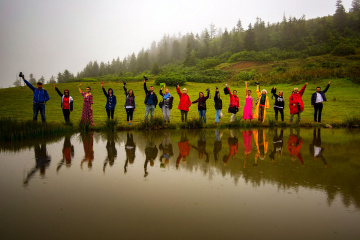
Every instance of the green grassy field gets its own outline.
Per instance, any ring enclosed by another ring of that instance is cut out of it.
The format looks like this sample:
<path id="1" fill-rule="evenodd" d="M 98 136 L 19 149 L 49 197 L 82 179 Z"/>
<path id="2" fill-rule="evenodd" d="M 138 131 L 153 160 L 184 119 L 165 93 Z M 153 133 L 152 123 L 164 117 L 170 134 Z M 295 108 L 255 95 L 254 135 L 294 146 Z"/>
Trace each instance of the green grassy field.
<path id="1" fill-rule="evenodd" d="M 309 83 L 303 96 L 303 100 L 305 105 L 305 109 L 302 115 L 302 123 L 313 124 L 313 109 L 310 103 L 311 94 L 315 91 L 316 86 L 321 86 L 323 90 L 330 80 L 332 83 L 330 88 L 326 95 L 328 100 L 324 105 L 322 120 L 323 124 L 338 124 L 352 116 L 360 116 L 360 110 L 356 107 L 360 105 L 360 97 L 357 93 L 358 85 L 346 79 L 328 79 L 316 84 Z M 27 87 L 14 87 L 12 88 L 0 89 L 0 117 L 8 117 L 19 120 L 31 120 L 33 115 L 32 110 L 32 100 L 33 92 Z M 230 115 L 227 110 L 230 100 L 228 95 L 224 95 L 223 90 L 225 83 L 189 83 L 182 87 L 187 87 L 191 101 L 196 100 L 200 91 L 205 92 L 206 88 L 211 88 L 211 99 L 207 99 L 207 124 L 213 124 L 215 120 L 215 113 L 213 97 L 216 87 L 221 88 L 221 97 L 223 100 L 223 107 L 224 118 L 219 121 L 222 123 L 229 123 Z M 94 103 L 93 107 L 94 111 L 94 121 L 97 126 L 102 125 L 107 118 L 105 109 L 106 99 L 102 91 L 100 82 L 93 82 L 89 83 L 82 83 L 82 90 L 85 91 L 86 86 L 91 86 Z M 50 98 L 46 105 L 46 117 L 48 122 L 53 123 L 63 123 L 64 120 L 60 106 L 61 99 L 55 91 L 53 85 L 45 84 L 44 88 L 48 91 Z M 70 119 L 75 125 L 80 121 L 83 101 L 82 97 L 78 90 L 79 82 L 72 83 L 56 84 L 62 93 L 65 88 L 70 89 L 70 94 L 74 100 L 74 110 L 71 114 Z M 144 103 L 145 95 L 143 88 L 143 82 L 135 82 L 126 84 L 128 89 L 133 89 L 136 97 L 136 110 L 134 113 L 134 123 L 140 123 L 144 118 L 145 107 Z M 125 96 L 122 86 L 124 84 L 115 82 L 105 83 L 105 89 L 112 87 L 117 98 L 117 104 L 115 112 L 115 117 L 119 120 L 119 124 L 126 124 L 126 113 L 124 108 Z M 294 87 L 302 87 L 304 83 L 295 85 L 283 84 L 276 85 L 278 91 L 283 90 L 286 102 L 285 113 L 285 122 L 289 122 L 290 112 L 289 114 L 288 99 Z M 171 93 L 174 97 L 174 106 L 171 112 L 171 122 L 176 124 L 180 123 L 180 112 L 177 108 L 179 100 L 175 87 L 169 87 Z M 245 101 L 245 85 L 229 84 L 231 90 L 237 89 L 240 100 L 240 110 L 238 114 L 239 120 L 242 116 L 242 113 Z M 271 98 L 269 93 L 270 107 L 267 112 L 265 124 L 269 124 L 269 120 L 274 120 L 274 113 L 273 106 L 275 100 Z M 198 118 L 197 104 L 193 104 L 190 108 L 188 118 Z M 252 96 L 256 99 L 256 86 L 252 84 L 249 88 L 253 92 Z M 155 110 L 155 116 L 162 117 L 162 111 L 158 106 Z M 272 86 L 261 86 L 261 89 L 265 88 L 270 93 Z M 159 86 L 155 86 L 155 91 L 161 100 L 159 93 Z M 153 85 L 154 81 L 148 81 L 147 86 Z M 40 115 L 37 119 L 41 120 Z"/>

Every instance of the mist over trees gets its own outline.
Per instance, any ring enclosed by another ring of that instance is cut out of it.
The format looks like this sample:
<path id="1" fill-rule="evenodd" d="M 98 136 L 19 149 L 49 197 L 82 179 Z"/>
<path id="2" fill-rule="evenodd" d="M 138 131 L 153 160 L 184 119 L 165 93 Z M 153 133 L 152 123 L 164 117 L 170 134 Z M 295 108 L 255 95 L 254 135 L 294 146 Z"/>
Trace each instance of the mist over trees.
<path id="1" fill-rule="evenodd" d="M 237 61 L 239 55 L 249 54 L 253 51 L 257 53 L 267 51 L 274 55 L 279 54 L 294 56 L 294 51 L 302 56 L 315 56 L 330 53 L 339 45 L 348 45 L 354 48 L 360 46 L 360 0 L 353 0 L 350 11 L 346 12 L 341 0 L 335 0 L 336 10 L 333 16 L 326 16 L 308 20 L 303 15 L 299 18 L 284 15 L 282 22 L 272 23 L 266 22 L 259 16 L 255 22 L 249 24 L 245 31 L 241 19 L 234 23 L 234 27 L 230 29 L 218 27 L 212 23 L 200 33 L 175 34 L 171 35 L 165 34 L 159 42 L 154 41 L 148 49 L 142 49 L 137 53 L 133 53 L 122 59 L 118 57 L 107 62 L 91 61 L 75 76 L 67 70 L 57 75 L 57 82 L 62 83 L 72 79 L 93 78 L 109 75 L 115 75 L 119 77 L 133 77 L 145 74 L 159 75 L 164 67 L 171 68 L 171 66 L 196 67 L 203 70 L 211 68 L 223 62 Z M 48 82 L 54 83 L 53 76 Z M 260 55 L 255 59 L 262 60 Z M 263 57 L 264 61 L 270 58 Z M 31 74 L 30 81 L 34 79 Z"/>

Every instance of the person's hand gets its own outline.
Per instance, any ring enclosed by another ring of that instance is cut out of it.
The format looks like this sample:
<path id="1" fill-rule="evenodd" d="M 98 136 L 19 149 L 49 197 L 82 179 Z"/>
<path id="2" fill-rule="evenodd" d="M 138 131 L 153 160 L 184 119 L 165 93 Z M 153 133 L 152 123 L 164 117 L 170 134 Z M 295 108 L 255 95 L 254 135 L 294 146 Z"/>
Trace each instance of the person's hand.
<path id="1" fill-rule="evenodd" d="M 304 84 L 307 85 L 308 85 L 308 83 Z"/>
<path id="2" fill-rule="evenodd" d="M 102 88 L 104 88 L 104 83 L 101 83 Z"/>
<path id="3" fill-rule="evenodd" d="M 293 106 L 296 107 L 296 104 L 294 102 Z"/>
<path id="4" fill-rule="evenodd" d="M 54 88 L 56 88 L 56 84 L 54 84 Z"/>
<path id="5" fill-rule="evenodd" d="M 81 85 L 80 83 L 78 87 L 82 86 Z"/>
<path id="6" fill-rule="evenodd" d="M 162 86 L 160 90 L 161 90 L 162 92 L 163 88 Z"/>
<path id="7" fill-rule="evenodd" d="M 310 105 L 313 107 L 314 107 L 314 105 Z"/>
<path id="8" fill-rule="evenodd" d="M 330 85 L 331 83 L 332 82 L 327 83 Z"/>
<path id="9" fill-rule="evenodd" d="M 177 88 L 179 88 L 179 85 L 176 85 Z"/>

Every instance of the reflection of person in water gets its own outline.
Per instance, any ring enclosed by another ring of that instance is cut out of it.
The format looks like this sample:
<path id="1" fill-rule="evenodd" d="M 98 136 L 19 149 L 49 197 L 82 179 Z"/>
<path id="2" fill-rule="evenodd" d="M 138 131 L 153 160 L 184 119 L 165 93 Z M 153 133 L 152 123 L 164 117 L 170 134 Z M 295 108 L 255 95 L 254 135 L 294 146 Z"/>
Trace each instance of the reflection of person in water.
<path id="1" fill-rule="evenodd" d="M 188 156 L 191 149 L 191 147 L 189 144 L 189 139 L 188 141 L 186 130 L 184 130 L 183 132 L 182 130 L 180 142 L 178 142 L 179 154 L 179 155 L 176 162 L 176 168 L 178 168 L 180 163 L 181 158 L 183 162 L 186 162 L 187 160 L 187 156 Z"/>
<path id="2" fill-rule="evenodd" d="M 107 136 L 107 142 L 106 146 L 107 152 L 107 157 L 104 162 L 103 168 L 103 172 L 105 172 L 106 165 L 109 163 L 110 166 L 113 166 L 115 160 L 117 156 L 117 150 L 115 144 L 115 137 L 114 133 L 112 133 Z"/>
<path id="3" fill-rule="evenodd" d="M 92 131 L 91 133 L 85 134 L 82 135 L 82 138 L 84 150 L 85 155 L 82 161 L 81 162 L 81 166 L 80 164 L 81 169 L 84 162 L 88 162 L 88 168 L 91 169 L 92 167 L 92 162 L 94 159 L 93 141 L 93 137 L 94 133 Z"/>
<path id="4" fill-rule="evenodd" d="M 133 164 L 134 162 L 135 157 L 136 145 L 134 141 L 132 132 L 128 133 L 127 134 L 127 141 L 125 145 L 126 157 L 126 159 L 124 167 L 124 171 L 126 174 L 127 170 L 127 167 L 128 163 Z"/>
<path id="5" fill-rule="evenodd" d="M 263 129 L 259 129 L 254 131 L 253 132 L 254 138 L 257 149 L 257 152 L 255 156 L 255 162 L 254 166 L 257 166 L 259 157 L 260 157 L 261 160 L 264 160 L 268 149 L 268 141 L 266 141 L 266 137 L 265 132 Z"/>
<path id="6" fill-rule="evenodd" d="M 249 157 L 250 154 L 252 150 L 252 135 L 253 135 L 252 131 L 248 130 L 249 131 L 245 131 L 242 133 L 243 137 L 243 141 L 245 152 L 244 151 L 245 156 L 244 161 L 244 167 L 245 169 L 246 161 Z"/>
<path id="7" fill-rule="evenodd" d="M 206 156 L 206 158 L 205 162 L 208 163 L 209 161 L 209 155 L 206 151 L 206 132 L 205 130 L 200 133 L 197 144 L 197 147 L 192 145 L 191 146 L 198 151 L 199 160 L 200 159 L 202 159 L 205 153 Z"/>
<path id="8" fill-rule="evenodd" d="M 273 150 L 270 154 L 270 157 L 273 162 L 275 158 L 275 154 L 278 158 L 279 157 L 282 155 L 283 147 L 283 129 L 281 129 L 279 137 L 278 134 L 277 127 L 275 130 L 275 134 L 273 140 Z"/>
<path id="9" fill-rule="evenodd" d="M 229 153 L 226 157 L 226 154 L 223 158 L 224 165 L 226 166 L 230 158 L 235 159 L 235 155 L 237 154 L 239 145 L 238 140 L 239 139 L 235 136 L 234 135 L 232 130 L 230 130 L 230 137 L 228 137 Z"/>
<path id="10" fill-rule="evenodd" d="M 220 131 L 217 129 L 215 129 L 215 135 L 216 139 L 214 143 L 214 148 L 213 153 L 214 151 L 214 159 L 216 164 L 219 158 L 219 152 L 221 151 L 222 147 L 222 143 L 221 138 L 223 134 L 218 132 Z"/>
<path id="11" fill-rule="evenodd" d="M 297 133 L 295 136 L 293 133 L 293 128 L 290 128 L 290 133 L 288 143 L 288 151 L 290 155 L 292 161 L 295 161 L 297 157 L 298 159 L 302 165 L 304 165 L 302 157 L 300 152 L 303 142 L 302 138 L 300 136 L 300 129 L 297 129 Z"/>
<path id="12" fill-rule="evenodd" d="M 47 155 L 46 143 L 37 143 L 34 147 L 35 159 L 36 163 L 35 167 L 34 167 L 28 172 L 24 181 L 24 185 L 28 185 L 28 184 L 30 180 L 39 169 L 40 173 L 41 177 L 45 176 L 45 172 L 47 167 L 49 166 L 51 161 L 51 157 Z"/>
<path id="13" fill-rule="evenodd" d="M 309 146 L 310 155 L 314 157 L 314 161 L 318 161 L 318 159 L 321 159 L 323 162 L 325 167 L 327 167 L 327 164 L 325 159 L 323 155 L 324 148 L 321 145 L 321 130 L 319 127 L 316 134 L 316 129 L 313 130 L 313 140 L 312 142 Z"/>
<path id="14" fill-rule="evenodd" d="M 66 135 L 64 140 L 62 154 L 63 152 L 63 157 L 59 164 L 58 163 L 57 169 L 57 173 L 64 164 L 66 164 L 66 167 L 70 167 L 71 165 L 72 159 L 74 156 L 74 147 L 71 143 L 70 138 L 71 140 L 71 135 Z"/>
<path id="15" fill-rule="evenodd" d="M 165 167 L 166 166 L 164 165 L 169 163 L 170 156 L 171 158 L 173 155 L 173 147 L 171 143 L 170 134 L 171 133 L 167 132 L 164 134 L 166 135 L 162 141 L 162 142 L 159 146 L 159 148 L 162 153 L 160 157 L 160 167 L 163 168 Z M 163 162 L 163 158 L 165 158 L 165 163 Z"/>
<path id="16" fill-rule="evenodd" d="M 148 175 L 147 166 L 150 161 L 150 166 L 152 167 L 154 166 L 154 162 L 157 157 L 158 153 L 158 149 L 153 141 L 153 140 L 150 136 L 150 140 L 148 136 L 146 139 L 145 156 L 146 157 L 144 165 L 144 177 L 146 177 Z"/>

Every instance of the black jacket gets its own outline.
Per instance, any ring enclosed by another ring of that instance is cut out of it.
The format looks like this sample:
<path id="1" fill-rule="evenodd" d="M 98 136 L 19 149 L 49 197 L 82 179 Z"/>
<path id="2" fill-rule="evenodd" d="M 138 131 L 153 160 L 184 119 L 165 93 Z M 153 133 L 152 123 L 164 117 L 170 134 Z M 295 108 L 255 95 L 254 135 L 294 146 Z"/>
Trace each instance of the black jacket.
<path id="1" fill-rule="evenodd" d="M 275 102 L 274 107 L 284 108 L 285 104 L 284 106 L 284 99 L 283 97 L 278 95 L 275 93 L 273 93 L 273 95 L 275 98 Z"/>
<path id="2" fill-rule="evenodd" d="M 330 86 L 330 84 L 328 84 L 326 88 L 322 91 L 319 92 L 321 95 L 324 101 L 327 101 L 325 94 L 329 88 Z M 316 94 L 317 96 L 316 92 L 312 94 L 311 101 L 311 105 L 315 105 L 316 101 L 316 96 L 317 98 Z"/>
<path id="3" fill-rule="evenodd" d="M 217 96 L 218 95 L 216 91 L 214 98 L 215 106 L 216 111 L 217 110 L 221 110 L 222 108 L 222 99 L 220 99 L 220 93 L 218 98 Z"/>
<path id="4" fill-rule="evenodd" d="M 144 103 L 147 104 L 147 101 L 151 93 L 147 88 L 146 85 L 146 81 L 144 84 L 144 90 L 146 95 Z M 158 99 L 156 94 L 155 93 L 154 91 L 153 94 L 153 95 L 154 104 L 155 108 L 158 102 Z"/>
<path id="5" fill-rule="evenodd" d="M 135 96 L 133 95 L 131 96 L 129 95 L 127 90 L 125 86 L 122 88 L 124 88 L 125 96 L 126 94 L 125 109 L 127 105 L 128 106 L 132 106 L 135 110 Z"/>

